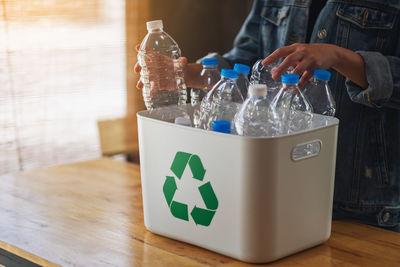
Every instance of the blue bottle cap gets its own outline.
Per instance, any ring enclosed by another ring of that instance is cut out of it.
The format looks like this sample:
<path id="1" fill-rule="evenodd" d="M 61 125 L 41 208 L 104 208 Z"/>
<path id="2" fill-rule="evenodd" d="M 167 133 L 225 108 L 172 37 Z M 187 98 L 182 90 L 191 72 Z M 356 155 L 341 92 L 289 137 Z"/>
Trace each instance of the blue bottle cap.
<path id="1" fill-rule="evenodd" d="M 230 122 L 225 120 L 217 120 L 212 123 L 212 130 L 216 132 L 226 133 L 230 133 Z"/>
<path id="2" fill-rule="evenodd" d="M 316 69 L 314 72 L 314 77 L 321 80 L 328 81 L 330 80 L 331 73 L 328 71 L 321 69 Z"/>
<path id="3" fill-rule="evenodd" d="M 283 84 L 298 84 L 299 82 L 299 75 L 295 74 L 285 74 L 281 76 L 281 80 Z"/>
<path id="4" fill-rule="evenodd" d="M 234 66 L 234 70 L 238 72 L 238 73 L 249 74 L 250 70 L 250 67 L 246 65 L 242 64 L 235 64 Z"/>
<path id="5" fill-rule="evenodd" d="M 230 69 L 222 69 L 221 72 L 221 76 L 229 78 L 236 79 L 238 77 L 238 73 L 234 70 Z"/>
<path id="6" fill-rule="evenodd" d="M 203 58 L 201 62 L 203 66 L 211 66 L 218 65 L 218 59 L 216 58 Z"/>

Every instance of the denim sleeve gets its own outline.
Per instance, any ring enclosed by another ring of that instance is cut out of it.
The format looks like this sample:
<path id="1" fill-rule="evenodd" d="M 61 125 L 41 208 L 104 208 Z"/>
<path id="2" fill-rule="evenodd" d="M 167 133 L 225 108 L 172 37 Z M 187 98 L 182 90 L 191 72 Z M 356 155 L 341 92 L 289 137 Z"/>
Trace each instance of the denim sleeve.
<path id="1" fill-rule="evenodd" d="M 263 6 L 263 1 L 259 0 L 255 0 L 253 4 L 252 10 L 246 19 L 234 41 L 234 47 L 230 51 L 223 55 L 223 58 L 227 60 L 232 65 L 235 63 L 245 64 L 250 66 L 261 57 L 260 32 L 261 10 Z"/>
<path id="2" fill-rule="evenodd" d="M 346 78 L 346 85 L 348 93 L 352 101 L 371 107 L 379 108 L 382 107 L 386 107 L 400 109 L 400 58 L 393 56 L 385 56 L 378 52 L 356 51 L 364 60 L 366 73 L 368 84 L 368 88 L 364 89 L 360 87 Z"/>

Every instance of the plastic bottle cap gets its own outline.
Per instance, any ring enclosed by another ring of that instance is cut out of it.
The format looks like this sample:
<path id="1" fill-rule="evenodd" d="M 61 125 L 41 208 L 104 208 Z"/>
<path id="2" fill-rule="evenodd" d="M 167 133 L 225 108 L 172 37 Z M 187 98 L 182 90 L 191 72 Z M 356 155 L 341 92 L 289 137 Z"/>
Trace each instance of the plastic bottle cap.
<path id="1" fill-rule="evenodd" d="M 266 96 L 267 94 L 267 86 L 264 84 L 250 84 L 249 87 L 249 94 L 253 95 L 254 96 Z"/>
<path id="2" fill-rule="evenodd" d="M 285 74 L 281 76 L 281 80 L 283 84 L 298 84 L 299 82 L 299 75 L 295 74 Z"/>
<path id="3" fill-rule="evenodd" d="M 249 74 L 250 70 L 250 67 L 246 65 L 242 64 L 235 64 L 234 66 L 234 70 L 238 72 L 238 73 Z"/>
<path id="4" fill-rule="evenodd" d="M 330 80 L 331 73 L 328 71 L 321 69 L 316 69 L 314 72 L 314 77 L 321 80 L 328 81 Z"/>
<path id="5" fill-rule="evenodd" d="M 234 70 L 230 69 L 222 69 L 221 72 L 221 76 L 229 78 L 236 79 L 238 77 L 238 73 Z"/>
<path id="6" fill-rule="evenodd" d="M 176 124 L 186 126 L 191 126 L 191 120 L 185 117 L 176 117 L 174 121 L 175 123 Z"/>
<path id="7" fill-rule="evenodd" d="M 216 58 L 204 58 L 203 60 L 202 58 L 202 62 L 201 60 L 203 66 L 211 66 L 218 65 L 218 59 Z"/>
<path id="8" fill-rule="evenodd" d="M 212 130 L 216 132 L 226 133 L 230 133 L 230 122 L 225 120 L 217 120 L 212 123 Z"/>
<path id="9" fill-rule="evenodd" d="M 156 29 L 161 29 L 163 28 L 163 24 L 162 20 L 156 20 L 152 21 L 148 21 L 146 24 L 148 32 L 149 31 Z"/>

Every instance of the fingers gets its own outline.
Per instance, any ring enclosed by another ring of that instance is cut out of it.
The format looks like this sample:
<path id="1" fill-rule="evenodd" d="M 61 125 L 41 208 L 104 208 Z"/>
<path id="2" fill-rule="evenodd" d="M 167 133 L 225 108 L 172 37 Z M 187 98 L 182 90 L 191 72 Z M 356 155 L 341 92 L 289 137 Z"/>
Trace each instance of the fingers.
<path id="1" fill-rule="evenodd" d="M 139 62 L 136 62 L 135 66 L 134 67 L 134 71 L 135 73 L 139 73 L 141 70 L 141 65 L 140 67 Z"/>
<path id="2" fill-rule="evenodd" d="M 134 71 L 135 73 L 139 73 L 141 70 L 141 68 L 138 62 L 137 61 L 134 67 Z M 140 44 L 137 44 L 136 47 L 136 51 L 139 52 L 140 46 Z"/>
<path id="3" fill-rule="evenodd" d="M 299 82 L 299 87 L 302 88 L 304 87 L 311 78 L 313 75 L 313 70 L 306 70 L 301 77 L 300 81 Z"/>
<path id="4" fill-rule="evenodd" d="M 145 63 L 147 68 L 146 71 L 149 76 L 148 78 L 150 82 L 150 95 L 154 94 L 155 91 L 160 90 L 176 90 L 177 87 L 175 78 L 175 74 L 170 72 L 171 69 L 174 69 L 174 62 L 171 58 L 150 50 L 145 53 Z M 183 68 L 188 64 L 188 59 L 185 57 L 180 57 L 178 60 Z M 141 67 L 137 61 L 134 67 L 134 72 L 138 74 L 141 70 Z M 142 80 L 139 80 L 136 85 L 137 89 L 142 90 L 144 86 Z M 136 45 L 136 51 L 139 51 L 141 45 Z"/>
<path id="5" fill-rule="evenodd" d="M 290 55 L 286 57 L 284 61 L 276 68 L 272 71 L 271 70 L 272 77 L 275 81 L 276 80 L 283 74 L 286 73 L 287 69 L 292 66 L 296 66 L 298 62 L 299 62 L 302 60 L 303 54 L 298 52 L 296 53 L 290 54 Z"/>
<path id="6" fill-rule="evenodd" d="M 268 65 L 277 60 L 283 57 L 285 57 L 289 55 L 295 51 L 296 50 L 296 46 L 292 45 L 291 46 L 287 46 L 280 48 L 276 50 L 262 61 L 262 65 Z"/>
<path id="7" fill-rule="evenodd" d="M 136 87 L 138 88 L 136 89 L 142 90 L 143 86 L 143 83 L 140 79 L 137 83 Z"/>
<path id="8" fill-rule="evenodd" d="M 294 74 L 302 75 L 305 71 L 311 70 L 316 68 L 316 60 L 311 56 L 309 56 L 305 58 L 304 57 L 302 61 L 298 63 L 293 71 Z"/>

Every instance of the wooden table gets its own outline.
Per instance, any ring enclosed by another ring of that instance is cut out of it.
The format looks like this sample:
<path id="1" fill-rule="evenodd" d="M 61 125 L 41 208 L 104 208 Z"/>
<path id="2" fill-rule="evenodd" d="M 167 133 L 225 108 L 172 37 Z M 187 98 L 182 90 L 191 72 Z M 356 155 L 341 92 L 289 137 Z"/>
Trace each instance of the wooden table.
<path id="1" fill-rule="evenodd" d="M 137 154 L 139 149 L 138 146 L 137 118 L 135 115 L 134 115 L 130 116 L 111 120 L 98 121 L 98 130 L 99 134 L 101 151 L 103 156 L 112 156 L 120 154 L 129 154 L 133 153 Z"/>
<path id="2" fill-rule="evenodd" d="M 145 228 L 143 222 L 142 203 L 139 166 L 103 158 L 96 160 L 48 168 L 24 173 L 19 173 L 0 176 L 0 249 L 26 259 L 34 263 L 51 266 L 57 265 L 70 266 L 244 266 L 248 264 L 193 246 L 150 233 Z M 335 221 L 331 238 L 324 244 L 268 265 L 272 266 L 400 266 L 400 234 L 364 225 L 343 221 Z"/>

